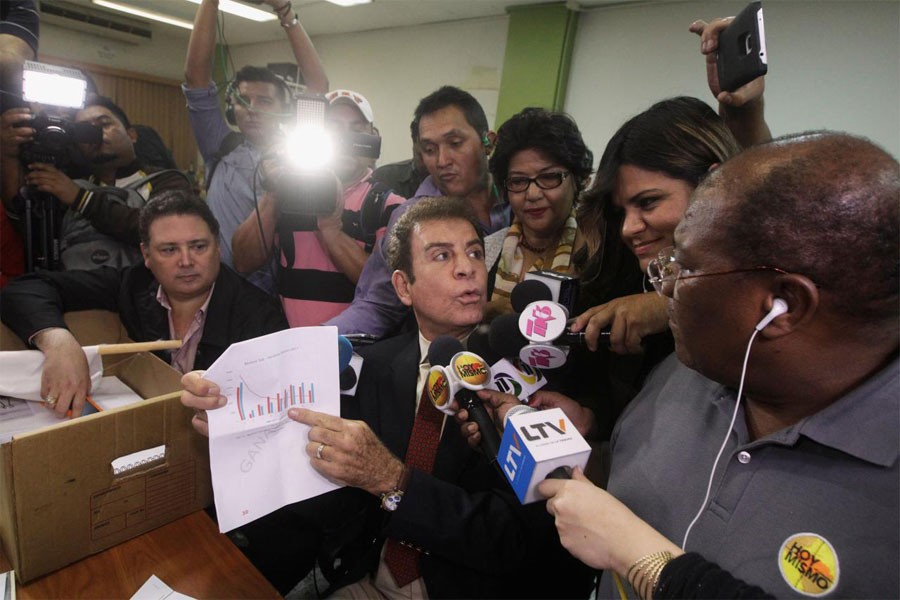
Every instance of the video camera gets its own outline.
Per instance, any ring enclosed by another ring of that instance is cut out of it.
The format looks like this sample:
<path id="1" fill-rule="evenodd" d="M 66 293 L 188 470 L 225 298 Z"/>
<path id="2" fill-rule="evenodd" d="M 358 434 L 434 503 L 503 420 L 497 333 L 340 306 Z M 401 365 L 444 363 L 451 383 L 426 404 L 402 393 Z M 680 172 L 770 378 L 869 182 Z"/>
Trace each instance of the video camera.
<path id="1" fill-rule="evenodd" d="M 19 122 L 15 125 L 21 127 L 29 126 L 35 130 L 32 141 L 22 144 L 19 150 L 19 157 L 21 164 L 25 167 L 33 163 L 47 163 L 59 168 L 71 162 L 73 146 L 78 143 L 93 144 L 100 144 L 102 140 L 102 129 L 88 122 L 76 123 L 61 117 L 39 113 L 28 120 Z"/>
<path id="2" fill-rule="evenodd" d="M 19 153 L 20 161 L 23 166 L 38 162 L 52 164 L 59 169 L 72 158 L 72 148 L 78 143 L 99 144 L 102 140 L 102 129 L 89 123 L 75 123 L 65 118 L 40 112 L 29 120 L 18 122 L 16 126 L 28 126 L 35 130 L 33 140 L 22 145 Z M 86 82 L 84 75 L 79 70 L 31 61 L 25 61 L 23 72 L 23 99 L 27 101 L 64 108 L 82 108 L 85 102 Z"/>
<path id="3" fill-rule="evenodd" d="M 300 94 L 295 101 L 295 123 L 293 129 L 287 133 L 284 148 L 279 158 L 282 168 L 276 180 L 269 186 L 275 193 L 281 215 L 309 217 L 328 215 L 334 212 L 339 191 L 334 173 L 330 167 L 334 156 L 377 159 L 380 155 L 381 136 L 358 132 L 344 132 L 336 136 L 325 129 L 325 113 L 328 101 L 320 94 Z"/>
<path id="4" fill-rule="evenodd" d="M 35 130 L 32 140 L 19 146 L 20 163 L 27 169 L 28 165 L 39 162 L 51 164 L 61 170 L 73 157 L 73 150 L 76 143 L 101 143 L 103 130 L 89 123 L 74 123 L 63 117 L 40 112 L 29 119 L 19 122 L 16 126 L 29 126 Z M 24 219 L 26 259 L 26 268 L 29 273 L 39 269 L 55 270 L 60 266 L 60 250 L 59 229 L 62 207 L 54 196 L 29 185 L 22 188 L 16 202 L 21 202 Z M 86 77 L 79 70 L 25 60 L 23 71 L 23 100 L 64 109 L 78 109 L 84 106 L 87 87 Z"/>

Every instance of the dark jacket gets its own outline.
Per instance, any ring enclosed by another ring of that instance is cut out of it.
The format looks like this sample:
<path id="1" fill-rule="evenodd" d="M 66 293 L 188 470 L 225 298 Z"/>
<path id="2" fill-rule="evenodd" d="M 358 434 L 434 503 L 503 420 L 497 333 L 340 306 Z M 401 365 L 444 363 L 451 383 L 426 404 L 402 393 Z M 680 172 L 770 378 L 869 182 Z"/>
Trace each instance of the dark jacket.
<path id="1" fill-rule="evenodd" d="M 347 584 L 376 568 L 385 537 L 393 537 L 422 549 L 421 568 L 429 598 L 545 598 L 588 597 L 590 585 L 589 570 L 561 548 L 553 521 L 542 502 L 521 506 L 501 472 L 469 447 L 453 419 L 446 420 L 432 475 L 414 469 L 397 512 L 387 513 L 381 509 L 379 499 L 365 493 L 357 494 L 358 511 L 343 507 L 343 523 L 352 522 L 350 515 L 363 515 L 356 538 L 357 556 L 342 555 L 343 565 L 353 571 L 341 584 Z M 355 398 L 342 398 L 342 417 L 364 420 L 392 452 L 401 459 L 405 456 L 415 417 L 415 390 L 419 360 L 418 334 L 414 332 L 381 342 L 360 351 L 364 361 Z"/>
<path id="2" fill-rule="evenodd" d="M 137 342 L 170 338 L 167 311 L 155 300 L 159 284 L 143 263 L 120 270 L 107 267 L 88 271 L 40 272 L 18 278 L 3 289 L 0 301 L 0 317 L 7 326 L 26 342 L 36 332 L 49 327 L 64 327 L 63 314 L 71 311 L 101 309 L 117 312 L 129 336 Z M 287 323 L 277 301 L 240 277 L 226 265 L 221 265 L 209 305 L 204 328 L 194 362 L 194 369 L 207 369 L 230 344 L 287 328 Z"/>

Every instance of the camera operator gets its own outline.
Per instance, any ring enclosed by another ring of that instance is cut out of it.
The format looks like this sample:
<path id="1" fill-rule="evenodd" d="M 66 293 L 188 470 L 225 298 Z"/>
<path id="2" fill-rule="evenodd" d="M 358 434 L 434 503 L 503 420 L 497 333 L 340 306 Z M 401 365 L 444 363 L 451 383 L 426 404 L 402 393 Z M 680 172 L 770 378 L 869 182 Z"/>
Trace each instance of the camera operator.
<path id="1" fill-rule="evenodd" d="M 370 181 L 371 169 L 367 166 L 371 156 L 362 156 L 345 144 L 338 151 L 334 172 L 340 184 L 340 193 L 335 193 L 334 209 L 328 214 L 303 214 L 296 204 L 313 204 L 322 198 L 307 198 L 301 193 L 290 199 L 269 190 L 259 203 L 259 216 L 253 212 L 238 228 L 232 240 L 235 267 L 239 272 L 248 273 L 264 265 L 276 246 L 279 250 L 278 273 L 276 279 L 276 290 L 282 300 L 288 321 L 292 327 L 318 325 L 343 311 L 352 302 L 356 283 L 374 244 L 382 239 L 391 211 L 405 200 Z M 355 134 L 375 134 L 371 104 L 361 94 L 347 90 L 337 90 L 327 94 L 326 126 L 334 137 L 345 140 Z M 279 161 L 273 167 L 268 160 L 266 188 L 275 189 L 280 178 L 290 176 L 290 168 Z M 321 195 L 327 200 L 327 191 Z"/>
<path id="2" fill-rule="evenodd" d="M 61 226 L 52 235 L 59 238 L 62 269 L 89 269 L 104 266 L 122 267 L 140 261 L 138 215 L 141 206 L 157 193 L 168 190 L 191 192 L 191 182 L 181 171 L 155 169 L 141 165 L 136 157 L 134 146 L 136 134 L 123 110 L 108 98 L 97 96 L 91 98 L 85 107 L 76 112 L 73 123 L 56 121 L 51 127 L 81 132 L 89 124 L 100 130 L 99 143 L 77 143 L 79 133 L 67 133 L 72 139 L 67 150 L 75 161 L 83 164 L 92 173 L 87 180 L 72 179 L 61 170 L 65 157 L 44 156 L 44 152 L 35 148 L 51 126 L 43 126 L 41 118 L 31 118 L 28 109 L 11 109 L 2 117 L 3 141 L 12 143 L 4 148 L 3 161 L 18 160 L 26 169 L 24 180 L 27 185 L 13 198 L 4 193 L 4 203 L 13 218 L 21 221 L 24 216 L 26 194 L 37 192 L 49 195 L 59 201 L 50 209 L 61 213 Z"/>
<path id="3" fill-rule="evenodd" d="M 225 89 L 225 111 L 220 107 L 218 87 L 213 80 L 219 0 L 202 0 L 196 14 L 185 61 L 185 81 L 182 87 L 186 100 L 191 127 L 204 162 L 208 202 L 221 227 L 222 262 L 234 267 L 232 238 L 240 223 L 252 213 L 261 191 L 255 176 L 256 167 L 261 157 L 279 138 L 279 126 L 291 113 L 291 91 L 282 79 L 267 68 L 245 65 L 236 72 Z M 327 76 L 309 37 L 288 0 L 262 0 L 273 9 L 281 24 L 307 91 L 313 93 L 325 93 L 329 87 Z M 272 282 L 268 268 L 244 276 L 260 288 L 272 293 Z"/>

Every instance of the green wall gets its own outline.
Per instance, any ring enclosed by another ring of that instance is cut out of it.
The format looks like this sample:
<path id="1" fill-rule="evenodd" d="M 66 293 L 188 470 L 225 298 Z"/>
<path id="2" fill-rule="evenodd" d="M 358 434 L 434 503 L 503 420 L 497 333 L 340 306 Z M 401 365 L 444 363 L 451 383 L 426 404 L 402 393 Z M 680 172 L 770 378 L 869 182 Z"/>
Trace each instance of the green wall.
<path id="1" fill-rule="evenodd" d="M 555 110 L 563 110 L 567 81 L 576 32 L 578 13 L 567 9 L 564 3 L 509 7 L 509 25 L 497 111 L 495 128 L 500 126 L 506 119 L 528 106 L 538 106 Z"/>

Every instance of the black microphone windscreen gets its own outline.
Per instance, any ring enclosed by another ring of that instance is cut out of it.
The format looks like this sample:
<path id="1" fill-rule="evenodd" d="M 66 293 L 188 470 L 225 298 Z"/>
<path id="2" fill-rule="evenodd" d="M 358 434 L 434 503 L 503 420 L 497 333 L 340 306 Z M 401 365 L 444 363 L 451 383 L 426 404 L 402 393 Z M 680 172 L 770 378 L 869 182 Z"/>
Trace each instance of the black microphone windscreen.
<path id="1" fill-rule="evenodd" d="M 484 359 L 487 363 L 492 365 L 503 357 L 497 354 L 491 347 L 489 337 L 489 326 L 485 325 L 480 325 L 472 332 L 467 341 L 466 347 L 468 351 L 473 353 Z"/>
<path id="2" fill-rule="evenodd" d="M 348 366 L 349 367 L 340 372 L 339 379 L 339 386 L 342 391 L 353 389 L 357 382 L 357 375 L 353 368 Z"/>
<path id="3" fill-rule="evenodd" d="M 504 314 L 494 319 L 491 323 L 489 335 L 490 345 L 494 352 L 505 358 L 518 357 L 521 349 L 528 344 L 528 340 L 520 332 L 518 323 L 519 319 L 519 314 Z"/>
<path id="4" fill-rule="evenodd" d="M 530 279 L 519 282 L 513 289 L 510 295 L 510 301 L 514 311 L 518 313 L 522 312 L 528 304 L 538 301 L 553 301 L 553 295 L 551 290 L 544 282 L 534 279 Z"/>
<path id="5" fill-rule="evenodd" d="M 438 336 L 431 344 L 428 351 L 428 361 L 431 366 L 448 366 L 453 356 L 459 352 L 463 351 L 462 343 L 453 336 Z"/>

